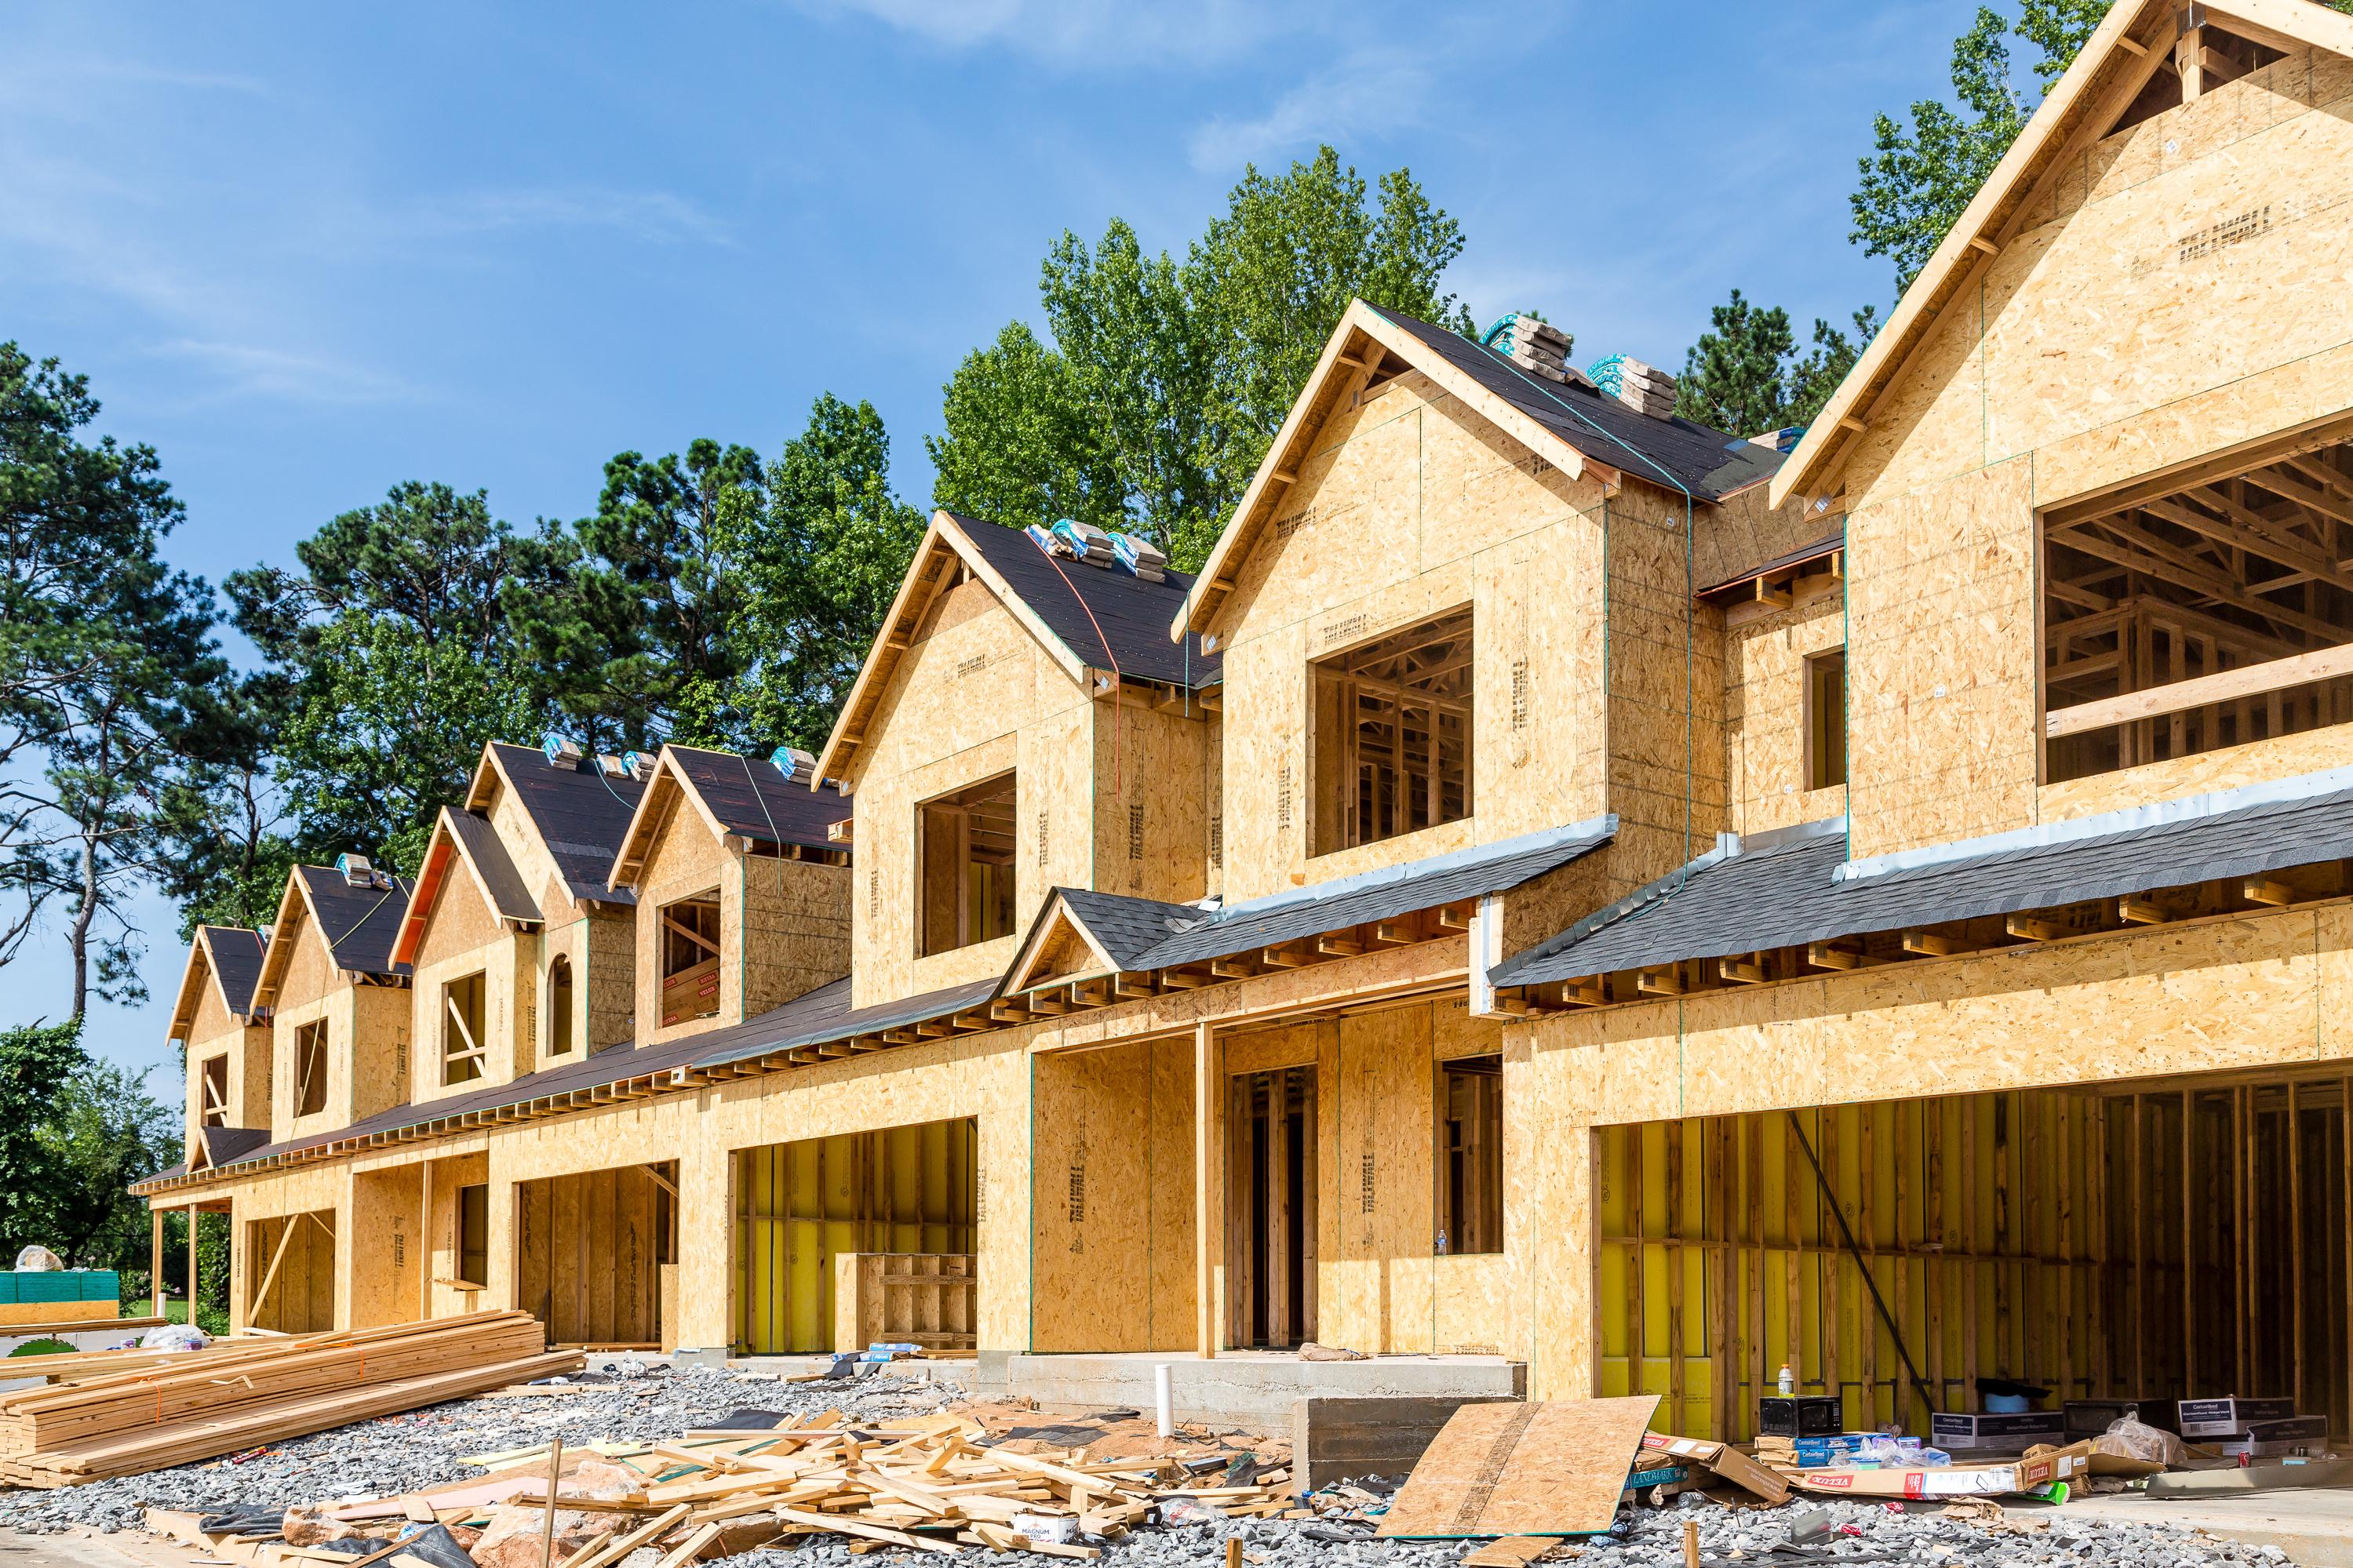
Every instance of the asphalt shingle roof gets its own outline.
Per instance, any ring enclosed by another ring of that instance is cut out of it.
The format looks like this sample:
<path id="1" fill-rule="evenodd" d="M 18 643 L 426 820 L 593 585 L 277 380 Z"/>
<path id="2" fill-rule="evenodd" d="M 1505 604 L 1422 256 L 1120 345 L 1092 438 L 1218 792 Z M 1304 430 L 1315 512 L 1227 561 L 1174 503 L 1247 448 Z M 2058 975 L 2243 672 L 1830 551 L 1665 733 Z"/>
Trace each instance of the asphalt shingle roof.
<path id="1" fill-rule="evenodd" d="M 1123 970 L 1138 969 L 1138 960 L 1159 944 L 1201 922 L 1206 912 L 1195 905 L 1160 901 L 1071 888 L 1053 889 L 1071 916 Z"/>
<path id="2" fill-rule="evenodd" d="M 258 982 L 265 955 L 265 945 L 259 932 L 250 929 L 209 926 L 206 928 L 216 981 L 229 1012 L 241 1015 L 250 1012 L 253 990 Z"/>
<path id="3" fill-rule="evenodd" d="M 827 835 L 829 826 L 852 815 L 849 800 L 829 788 L 812 790 L 805 780 L 789 779 L 771 763 L 728 752 L 672 745 L 669 752 L 695 791 L 727 831 L 760 842 L 839 849 Z"/>
<path id="4" fill-rule="evenodd" d="M 453 834 L 480 877 L 496 914 L 502 920 L 536 922 L 543 919 L 499 835 L 487 817 L 459 809 L 447 813 Z"/>
<path id="5" fill-rule="evenodd" d="M 1712 502 L 1770 478 L 1786 458 L 1783 453 L 1682 418 L 1660 420 L 1587 385 L 1554 384 L 1527 372 L 1495 352 L 1452 331 L 1388 310 L 1379 312 L 1509 404 L 1594 459 L 1649 482 L 1686 489 L 1698 500 Z"/>
<path id="6" fill-rule="evenodd" d="M 2069 825 L 2017 841 L 1993 839 L 1978 854 L 1966 843 L 1877 870 L 1846 867 L 1846 839 L 1834 823 L 1744 852 L 1705 858 L 1606 912 L 1496 966 L 1490 977 L 1498 985 L 1530 984 L 1999 914 L 2010 914 L 2353 857 L 2353 779 L 2334 787 L 2282 799 L 2253 791 L 2246 803 L 2189 802 Z"/>
<path id="7" fill-rule="evenodd" d="M 1170 570 L 1160 584 L 1150 583 L 1116 566 L 1105 567 L 1048 556 L 1024 531 L 951 513 L 972 544 L 1047 626 L 1083 662 L 1097 668 L 1115 667 L 1124 676 L 1198 689 L 1214 684 L 1222 678 L 1219 657 L 1201 653 L 1195 637 L 1172 641 L 1167 629 L 1180 611 L 1194 578 Z"/>
<path id="8" fill-rule="evenodd" d="M 493 746 L 521 806 L 554 858 L 570 892 L 576 898 L 613 902 L 634 902 L 628 889 L 607 890 L 606 881 L 645 786 L 637 778 L 607 774 L 592 757 L 565 766 L 551 763 L 540 750 L 499 742 Z"/>

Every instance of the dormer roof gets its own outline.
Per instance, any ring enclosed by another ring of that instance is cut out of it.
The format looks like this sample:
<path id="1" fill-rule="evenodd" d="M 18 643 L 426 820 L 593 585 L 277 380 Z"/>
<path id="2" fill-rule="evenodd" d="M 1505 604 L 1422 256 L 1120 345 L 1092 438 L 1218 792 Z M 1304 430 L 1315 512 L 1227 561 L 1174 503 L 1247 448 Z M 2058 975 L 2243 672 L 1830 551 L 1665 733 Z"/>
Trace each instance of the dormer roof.
<path id="1" fill-rule="evenodd" d="M 628 892 L 610 889 L 607 880 L 646 786 L 638 777 L 607 772 L 596 757 L 586 757 L 575 763 L 554 763 L 539 749 L 494 742 L 485 746 L 466 800 L 468 811 L 485 814 L 501 787 L 512 793 L 575 900 L 629 902 Z"/>
<path id="2" fill-rule="evenodd" d="M 485 816 L 444 806 L 439 815 L 402 919 L 391 956 L 396 964 L 414 964 L 432 913 L 452 876 L 461 867 L 501 921 L 519 929 L 536 929 L 543 918 L 498 833 Z"/>
<path id="3" fill-rule="evenodd" d="M 983 583 L 1073 681 L 1084 686 L 1098 674 L 1194 691 L 1215 685 L 1222 679 L 1219 659 L 1195 647 L 1172 647 L 1165 632 L 1168 617 L 1181 607 L 1194 579 L 1173 570 L 1155 583 L 1115 566 L 1098 566 L 1049 554 L 1024 531 L 936 510 L 815 770 L 818 778 L 844 778 L 897 667 L 938 595 L 968 574 Z"/>
<path id="4" fill-rule="evenodd" d="M 631 819 L 608 875 L 608 888 L 632 888 L 660 830 L 683 802 L 722 839 L 732 837 L 778 848 L 841 849 L 830 836 L 831 826 L 850 816 L 849 805 L 833 791 L 813 791 L 796 776 L 788 777 L 772 763 L 725 752 L 665 744 Z"/>
<path id="5" fill-rule="evenodd" d="M 248 1019 L 254 1010 L 254 992 L 263 966 L 267 944 L 259 932 L 250 929 L 198 925 L 195 930 L 174 1004 L 168 1038 L 185 1040 L 201 1005 L 203 985 L 215 985 L 226 1011 L 234 1017 Z"/>
<path id="6" fill-rule="evenodd" d="M 253 999 L 257 1005 L 273 1005 L 303 921 L 315 922 L 336 968 L 346 973 L 389 979 L 406 977 L 410 967 L 391 956 L 414 884 L 397 877 L 383 877 L 383 885 L 355 883 L 332 867 L 295 866 L 290 873 Z"/>

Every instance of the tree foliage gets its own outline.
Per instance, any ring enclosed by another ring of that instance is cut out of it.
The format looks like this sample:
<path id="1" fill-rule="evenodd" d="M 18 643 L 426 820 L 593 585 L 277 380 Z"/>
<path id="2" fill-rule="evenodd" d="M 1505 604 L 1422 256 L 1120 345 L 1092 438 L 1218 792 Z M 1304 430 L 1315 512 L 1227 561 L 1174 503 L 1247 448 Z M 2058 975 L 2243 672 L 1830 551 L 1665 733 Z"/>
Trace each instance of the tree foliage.
<path id="1" fill-rule="evenodd" d="M 1677 388 L 1677 414 L 1716 429 L 1745 436 L 1810 422 L 1874 335 L 1878 324 L 1875 308 L 1867 307 L 1853 315 L 1852 335 L 1817 319 L 1811 348 L 1800 354 L 1788 316 L 1781 307 L 1759 308 L 1735 288 L 1726 304 L 1712 308 L 1711 327 L 1690 349 Z"/>
<path id="2" fill-rule="evenodd" d="M 184 515 L 151 447 L 84 436 L 100 410 L 84 378 L 0 342 L 0 964 L 12 959 L 53 907 L 63 910 L 72 1016 L 82 1015 L 91 995 L 138 1000 L 139 933 L 126 909 L 131 892 L 152 874 L 162 842 L 159 799 L 185 764 L 220 759 L 235 748 L 220 690 L 228 672 L 211 637 L 216 614 L 209 587 L 164 562 L 161 543 Z"/>
<path id="3" fill-rule="evenodd" d="M 79 1042 L 79 1021 L 75 1018 L 61 1024 L 34 1023 L 0 1031 L 0 1253 L 12 1259 L 21 1247 L 34 1243 L 56 1247 L 47 1234 L 57 1195 L 64 1187 L 64 1175 L 56 1142 L 47 1132 L 50 1116 L 58 1109 L 70 1079 L 88 1062 Z"/>
<path id="4" fill-rule="evenodd" d="M 1872 255 L 1888 257 L 1896 269 L 1898 291 L 1909 286 L 2028 121 L 2043 90 L 2063 73 L 2108 10 L 2110 0 L 2023 0 L 2014 23 L 1989 5 L 1979 5 L 1970 27 L 1955 41 L 1951 60 L 1953 100 L 1927 100 L 1914 102 L 1906 118 L 1882 113 L 1874 118 L 1874 152 L 1860 162 L 1860 182 L 1851 199 L 1854 223 L 1850 237 Z M 2018 81 L 2009 44 L 2013 37 L 2032 46 L 2031 91 Z"/>
<path id="5" fill-rule="evenodd" d="M 1013 526 L 1070 517 L 1151 537 L 1182 567 L 1198 563 L 1229 515 L 1351 299 L 1469 331 L 1469 315 L 1440 282 L 1463 244 L 1458 223 L 1431 203 L 1406 169 L 1388 172 L 1374 186 L 1327 146 L 1280 174 L 1248 169 L 1221 212 L 1179 259 L 1147 251 L 1130 225 L 1115 217 L 1092 247 L 1067 230 L 1050 247 L 1039 272 L 1046 339 L 1017 321 L 965 358 L 944 390 L 944 437 L 929 440 L 940 505 Z"/>

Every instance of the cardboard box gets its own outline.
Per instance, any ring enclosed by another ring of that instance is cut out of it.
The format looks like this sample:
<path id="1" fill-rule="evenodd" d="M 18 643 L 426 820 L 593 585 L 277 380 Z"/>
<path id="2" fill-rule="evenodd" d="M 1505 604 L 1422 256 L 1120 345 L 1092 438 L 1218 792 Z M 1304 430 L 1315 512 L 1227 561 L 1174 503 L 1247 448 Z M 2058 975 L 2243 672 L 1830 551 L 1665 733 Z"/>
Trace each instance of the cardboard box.
<path id="1" fill-rule="evenodd" d="M 2142 1399 L 2088 1399 L 2066 1400 L 2062 1406 L 2063 1429 L 2069 1441 L 2105 1435 L 2116 1420 L 2129 1418 L 2162 1430 L 2173 1430 L 2178 1422 L 2173 1400 Z"/>
<path id="2" fill-rule="evenodd" d="M 1842 1399 L 1836 1395 L 1802 1395 L 1788 1397 L 1767 1396 L 1759 1398 L 1758 1435 L 1798 1437 L 1831 1436 L 1840 1433 L 1843 1422 Z"/>
<path id="3" fill-rule="evenodd" d="M 1882 1435 L 1875 1433 L 1845 1433 L 1820 1436 L 1799 1437 L 1792 1441 L 1797 1464 L 1802 1468 L 1822 1468 L 1845 1462 L 1858 1453 L 1863 1444 Z"/>
<path id="4" fill-rule="evenodd" d="M 1637 1465 L 1647 1464 L 1657 1454 L 1698 1464 L 1715 1477 L 1773 1505 L 1787 1501 L 1790 1487 L 1787 1478 L 1730 1445 L 1711 1440 L 1669 1436 L 1651 1432 L 1643 1437 L 1644 1457 Z"/>
<path id="5" fill-rule="evenodd" d="M 1958 1413 L 1932 1415 L 1930 1440 L 1935 1447 L 1955 1453 L 2019 1453 L 2040 1443 L 2057 1447 L 2065 1441 L 2063 1416 L 2058 1412 L 2029 1412 L 2016 1413 Z"/>
<path id="6" fill-rule="evenodd" d="M 2245 1432 L 2222 1440 L 2214 1445 L 2221 1454 L 2242 1459 L 2287 1458 L 2308 1454 L 2326 1447 L 2328 1435 L 2327 1417 L 2320 1415 L 2300 1415 L 2279 1420 L 2253 1422 Z"/>
<path id="7" fill-rule="evenodd" d="M 1921 1500 L 2021 1494 L 2035 1490 L 2056 1481 L 2075 1479 L 2088 1474 L 2089 1444 L 2084 1444 L 2000 1465 L 1978 1465 L 1918 1468 L 1836 1469 L 1804 1472 L 1797 1483 L 1806 1490 L 1825 1494 Z"/>
<path id="8" fill-rule="evenodd" d="M 2179 1435 L 2187 1439 L 2239 1437 L 2246 1433 L 2253 1424 L 2292 1419 L 2296 1414 L 2293 1398 L 2226 1398 L 2178 1400 Z"/>

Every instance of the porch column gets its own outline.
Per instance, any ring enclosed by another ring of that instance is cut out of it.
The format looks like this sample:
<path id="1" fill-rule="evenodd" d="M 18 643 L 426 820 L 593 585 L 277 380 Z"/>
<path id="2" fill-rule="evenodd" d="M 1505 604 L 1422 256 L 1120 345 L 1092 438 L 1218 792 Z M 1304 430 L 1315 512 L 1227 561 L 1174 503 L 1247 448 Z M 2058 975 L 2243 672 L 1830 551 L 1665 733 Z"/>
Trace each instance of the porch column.
<path id="1" fill-rule="evenodd" d="M 1205 1359 L 1216 1357 L 1226 1331 L 1221 1286 L 1224 1220 L 1224 1113 L 1222 1049 L 1210 1021 L 1197 1023 L 1195 1047 L 1195 1149 L 1197 1352 Z"/>
<path id="2" fill-rule="evenodd" d="M 195 1324 L 200 1279 L 198 1241 L 200 1205 L 192 1203 L 187 1209 L 188 1247 L 187 1268 L 187 1322 L 192 1326 Z"/>
<path id="3" fill-rule="evenodd" d="M 151 1226 L 150 1278 L 151 1285 L 151 1316 L 160 1319 L 164 1315 L 165 1287 L 163 1270 L 164 1242 L 164 1211 L 150 1201 Z"/>

